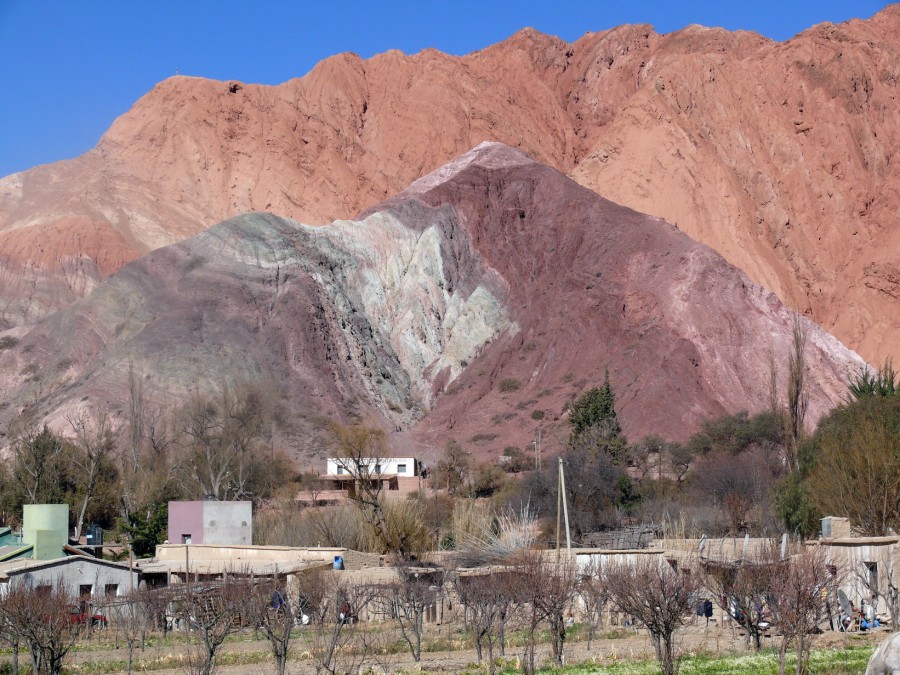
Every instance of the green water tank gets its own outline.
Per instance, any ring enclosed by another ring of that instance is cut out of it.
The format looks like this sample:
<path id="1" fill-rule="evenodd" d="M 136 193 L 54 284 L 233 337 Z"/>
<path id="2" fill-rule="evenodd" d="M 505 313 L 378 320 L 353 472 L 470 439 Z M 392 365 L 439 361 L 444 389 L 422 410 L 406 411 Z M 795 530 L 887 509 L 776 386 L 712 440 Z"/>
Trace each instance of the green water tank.
<path id="1" fill-rule="evenodd" d="M 68 543 L 69 521 L 69 504 L 28 504 L 23 506 L 23 543 L 34 545 L 34 559 L 41 560 L 47 560 L 64 557 L 63 547 Z"/>

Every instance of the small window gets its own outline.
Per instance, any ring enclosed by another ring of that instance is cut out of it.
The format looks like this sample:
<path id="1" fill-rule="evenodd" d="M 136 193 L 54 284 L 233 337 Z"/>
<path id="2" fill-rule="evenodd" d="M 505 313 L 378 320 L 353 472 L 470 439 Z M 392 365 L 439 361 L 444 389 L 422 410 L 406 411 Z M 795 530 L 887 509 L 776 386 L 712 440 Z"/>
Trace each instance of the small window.
<path id="1" fill-rule="evenodd" d="M 191 544 L 192 542 L 192 536 L 189 532 L 188 534 L 182 534 L 182 544 Z"/>
<path id="2" fill-rule="evenodd" d="M 868 589 L 873 596 L 878 594 L 878 574 L 877 563 L 873 562 L 864 562 L 867 569 L 867 575 Z"/>
<path id="3" fill-rule="evenodd" d="M 337 474 L 340 475 L 344 474 L 345 471 L 344 468 L 345 467 L 339 466 L 337 468 Z"/>
<path id="4" fill-rule="evenodd" d="M 407 465 L 405 464 L 398 464 L 397 467 L 397 473 L 399 474 L 403 474 L 407 473 Z"/>
<path id="5" fill-rule="evenodd" d="M 381 464 L 379 463 L 375 465 L 375 473 L 377 474 L 381 474 Z"/>
<path id="6" fill-rule="evenodd" d="M 104 589 L 105 595 L 109 597 L 118 595 L 118 584 L 106 584 Z"/>

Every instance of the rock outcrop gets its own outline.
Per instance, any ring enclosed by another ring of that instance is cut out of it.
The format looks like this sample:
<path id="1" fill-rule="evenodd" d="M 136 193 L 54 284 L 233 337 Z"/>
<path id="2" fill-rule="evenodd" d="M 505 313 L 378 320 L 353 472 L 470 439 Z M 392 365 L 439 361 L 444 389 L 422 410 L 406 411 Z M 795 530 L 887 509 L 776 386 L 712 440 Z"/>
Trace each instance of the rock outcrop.
<path id="1" fill-rule="evenodd" d="M 182 242 L 158 249 L 128 264 L 81 299 L 4 344 L 0 356 L 0 384 L 8 394 L 2 416 L 12 416 L 30 402 L 52 423 L 60 424 L 68 412 L 84 406 L 121 409 L 127 399 L 129 372 L 140 373 L 146 398 L 173 406 L 194 391 L 213 391 L 227 381 L 262 381 L 284 408 L 283 435 L 305 440 L 318 419 L 356 414 L 373 419 L 395 431 L 399 445 L 428 456 L 449 437 L 472 442 L 480 454 L 499 454 L 505 445 L 526 445 L 539 427 L 546 431 L 548 448 L 566 430 L 564 407 L 583 389 L 601 382 L 607 369 L 618 394 L 624 430 L 634 438 L 650 433 L 681 440 L 708 416 L 768 406 L 770 351 L 783 364 L 790 344 L 792 316 L 772 292 L 765 290 L 713 251 L 662 220 L 618 206 L 506 145 L 482 144 L 354 220 L 313 227 L 261 212 L 237 216 Z M 841 400 L 847 374 L 863 361 L 816 325 L 802 319 L 807 332 L 811 422 Z"/>

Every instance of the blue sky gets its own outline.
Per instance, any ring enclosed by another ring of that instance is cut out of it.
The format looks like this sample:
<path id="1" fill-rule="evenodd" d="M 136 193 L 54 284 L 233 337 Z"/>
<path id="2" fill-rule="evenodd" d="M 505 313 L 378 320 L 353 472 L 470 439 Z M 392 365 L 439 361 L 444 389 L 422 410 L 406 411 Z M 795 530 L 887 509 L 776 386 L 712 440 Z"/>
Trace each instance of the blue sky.
<path id="1" fill-rule="evenodd" d="M 365 57 L 394 48 L 411 54 L 430 46 L 454 54 L 466 53 L 500 41 L 526 25 L 572 42 L 587 31 L 599 31 L 625 23 L 650 23 L 663 34 L 693 23 L 756 31 L 776 40 L 784 40 L 816 23 L 869 17 L 889 3 L 868 1 L 796 0 L 755 2 L 670 0 L 540 2 L 499 0 L 427 1 L 315 2 L 263 0 L 0 0 L 0 61 L 4 80 L 0 89 L 0 177 L 39 164 L 76 156 L 90 149 L 112 122 L 156 83 L 176 73 L 214 78 L 274 84 L 306 74 L 318 60 L 342 51 L 353 51 Z"/>

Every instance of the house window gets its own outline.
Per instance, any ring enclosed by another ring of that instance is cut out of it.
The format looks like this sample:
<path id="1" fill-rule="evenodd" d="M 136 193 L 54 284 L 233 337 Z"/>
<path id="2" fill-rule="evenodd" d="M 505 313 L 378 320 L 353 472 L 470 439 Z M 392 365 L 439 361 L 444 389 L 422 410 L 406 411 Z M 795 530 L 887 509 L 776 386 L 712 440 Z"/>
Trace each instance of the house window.
<path id="1" fill-rule="evenodd" d="M 407 471 L 407 465 L 405 464 L 398 464 L 397 467 L 397 473 L 400 474 L 405 474 Z"/>
<path id="2" fill-rule="evenodd" d="M 378 462 L 375 466 L 375 473 L 377 474 L 381 474 L 381 464 L 379 463 Z"/>
<path id="3" fill-rule="evenodd" d="M 191 544 L 192 542 L 192 536 L 189 532 L 188 534 L 182 534 L 181 538 L 182 540 L 182 544 Z"/>
<path id="4" fill-rule="evenodd" d="M 116 596 L 118 593 L 118 584 L 106 584 L 104 589 L 105 595 L 109 597 Z"/>
<path id="5" fill-rule="evenodd" d="M 878 594 L 878 576 L 877 563 L 873 562 L 864 562 L 867 572 L 867 583 L 870 593 L 874 596 Z"/>
<path id="6" fill-rule="evenodd" d="M 337 469 L 337 474 L 340 475 L 344 474 L 345 472 L 344 467 L 340 466 L 338 466 Z"/>

